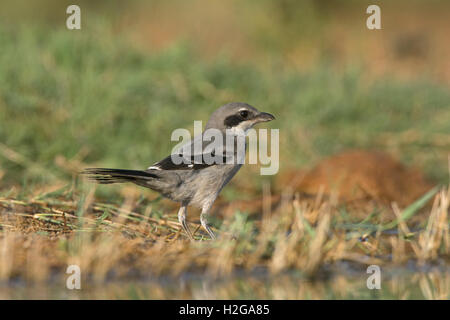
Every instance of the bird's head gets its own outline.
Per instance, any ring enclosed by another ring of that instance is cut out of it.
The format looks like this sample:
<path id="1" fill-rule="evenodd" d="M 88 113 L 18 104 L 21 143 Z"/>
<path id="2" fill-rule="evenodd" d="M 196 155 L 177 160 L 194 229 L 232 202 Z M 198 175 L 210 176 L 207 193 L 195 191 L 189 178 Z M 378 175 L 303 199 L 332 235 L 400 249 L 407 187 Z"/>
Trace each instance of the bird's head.
<path id="1" fill-rule="evenodd" d="M 262 122 L 266 122 L 276 119 L 273 115 L 265 112 L 261 112 L 252 106 L 246 103 L 234 102 L 222 106 L 213 112 L 207 124 L 205 129 L 218 129 L 222 131 L 229 129 L 237 131 L 241 129 L 244 133 L 256 124 Z"/>

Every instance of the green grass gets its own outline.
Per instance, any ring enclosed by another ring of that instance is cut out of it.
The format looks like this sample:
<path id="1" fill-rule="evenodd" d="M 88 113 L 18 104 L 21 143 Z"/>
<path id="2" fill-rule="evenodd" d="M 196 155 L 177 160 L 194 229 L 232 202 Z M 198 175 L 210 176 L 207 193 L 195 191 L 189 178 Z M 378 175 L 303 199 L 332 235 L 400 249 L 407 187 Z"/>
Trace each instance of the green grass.
<path id="1" fill-rule="evenodd" d="M 289 165 L 309 165 L 322 156 L 353 147 L 386 149 L 388 145 L 405 161 L 423 166 L 429 175 L 441 182 L 448 182 L 447 155 L 450 145 L 441 142 L 440 137 L 450 137 L 450 91 L 427 80 L 412 82 L 401 82 L 386 77 L 371 82 L 363 81 L 363 67 L 336 73 L 326 62 L 309 72 L 292 70 L 280 63 L 262 66 L 232 62 L 225 54 L 210 60 L 202 60 L 188 44 L 181 42 L 164 51 L 150 52 L 134 47 L 120 35 L 112 32 L 108 25 L 96 24 L 79 32 L 21 27 L 13 30 L 0 25 L 0 169 L 5 173 L 0 186 L 3 190 L 12 184 L 31 185 L 48 182 L 55 178 L 71 181 L 73 172 L 58 165 L 57 156 L 107 167 L 144 168 L 168 154 L 176 143 L 170 141 L 170 134 L 175 128 L 184 127 L 192 129 L 194 119 L 206 121 L 212 110 L 229 101 L 244 101 L 276 115 L 277 120 L 268 126 L 280 129 L 281 169 Z M 419 134 L 417 139 L 405 142 L 399 138 L 407 130 Z M 19 157 L 11 157 L 10 151 L 17 153 Z"/>

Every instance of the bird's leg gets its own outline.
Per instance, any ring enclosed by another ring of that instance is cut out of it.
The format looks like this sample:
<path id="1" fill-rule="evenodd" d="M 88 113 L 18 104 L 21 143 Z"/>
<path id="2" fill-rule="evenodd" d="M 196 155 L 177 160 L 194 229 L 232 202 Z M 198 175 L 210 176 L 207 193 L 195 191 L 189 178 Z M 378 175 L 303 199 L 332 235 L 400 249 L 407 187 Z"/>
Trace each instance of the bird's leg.
<path id="1" fill-rule="evenodd" d="M 211 229 L 208 223 L 208 219 L 209 209 L 204 207 L 202 210 L 200 217 L 201 224 L 203 228 L 207 231 L 213 241 L 214 239 L 215 241 L 216 237 L 214 233 Z"/>
<path id="2" fill-rule="evenodd" d="M 186 222 L 186 216 L 187 206 L 182 204 L 178 212 L 178 219 L 183 229 L 186 233 L 188 236 L 190 240 L 194 240 L 194 238 Z"/>

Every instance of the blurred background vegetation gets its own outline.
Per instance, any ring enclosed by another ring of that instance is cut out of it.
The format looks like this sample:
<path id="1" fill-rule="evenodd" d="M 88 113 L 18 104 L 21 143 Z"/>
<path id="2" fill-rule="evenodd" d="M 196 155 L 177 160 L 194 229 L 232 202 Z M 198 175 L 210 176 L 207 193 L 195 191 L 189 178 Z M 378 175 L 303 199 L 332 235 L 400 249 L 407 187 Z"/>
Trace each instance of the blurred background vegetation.
<path id="1" fill-rule="evenodd" d="M 280 169 L 310 166 L 323 157 L 348 148 L 362 148 L 383 150 L 410 164 L 422 167 L 430 178 L 440 182 L 448 182 L 448 152 L 450 148 L 450 44 L 448 38 L 450 5 L 449 1 L 375 1 L 381 8 L 382 30 L 371 31 L 366 28 L 366 9 L 373 1 L 308 0 L 212 1 L 67 1 L 45 0 L 33 2 L 19 0 L 0 3 L 0 190 L 7 193 L 16 188 L 64 184 L 73 180 L 77 171 L 87 165 L 107 167 L 144 168 L 167 155 L 175 144 L 169 140 L 172 130 L 181 127 L 192 129 L 194 119 L 206 121 L 210 113 L 219 106 L 230 101 L 244 101 L 276 115 L 277 120 L 268 126 L 280 129 Z M 250 183 L 257 189 L 265 177 L 258 176 L 258 167 L 246 166 L 233 182 L 233 186 Z M 81 8 L 82 30 L 66 29 L 66 7 L 77 3 Z"/>

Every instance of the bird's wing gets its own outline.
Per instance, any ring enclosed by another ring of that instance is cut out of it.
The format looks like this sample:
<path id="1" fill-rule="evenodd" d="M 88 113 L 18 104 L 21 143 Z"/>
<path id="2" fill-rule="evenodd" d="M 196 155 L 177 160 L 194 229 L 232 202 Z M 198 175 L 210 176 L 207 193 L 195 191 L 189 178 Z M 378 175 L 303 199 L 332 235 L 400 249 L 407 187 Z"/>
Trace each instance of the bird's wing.
<path id="1" fill-rule="evenodd" d="M 199 163 L 195 161 L 191 161 L 191 159 L 189 162 L 185 161 L 179 164 L 174 162 L 171 155 L 156 163 L 149 167 L 148 170 L 195 170 L 205 168 L 210 166 L 215 165 L 215 163 L 209 164 L 203 162 Z"/>
<path id="2" fill-rule="evenodd" d="M 196 138 L 178 149 L 174 153 L 149 167 L 147 170 L 196 170 L 201 169 L 219 164 L 232 163 L 236 153 L 235 151 L 227 151 L 226 146 L 222 144 L 212 149 L 208 147 L 210 141 L 201 141 L 201 150 L 195 150 L 194 143 L 198 137 Z"/>

